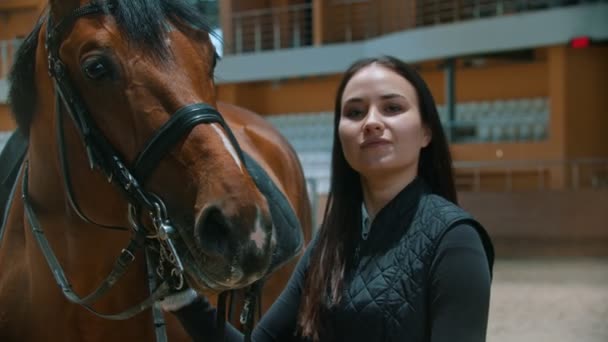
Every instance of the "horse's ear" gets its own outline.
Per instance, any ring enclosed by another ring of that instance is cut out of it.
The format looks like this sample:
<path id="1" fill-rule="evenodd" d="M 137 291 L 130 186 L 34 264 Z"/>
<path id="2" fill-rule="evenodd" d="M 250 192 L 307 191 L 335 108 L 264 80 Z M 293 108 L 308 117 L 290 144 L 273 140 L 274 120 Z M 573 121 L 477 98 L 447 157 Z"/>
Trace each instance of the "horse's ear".
<path id="1" fill-rule="evenodd" d="M 69 14 L 80 6 L 80 0 L 49 0 L 50 8 L 50 14 L 52 18 L 55 23 L 59 22 L 62 18 Z"/>

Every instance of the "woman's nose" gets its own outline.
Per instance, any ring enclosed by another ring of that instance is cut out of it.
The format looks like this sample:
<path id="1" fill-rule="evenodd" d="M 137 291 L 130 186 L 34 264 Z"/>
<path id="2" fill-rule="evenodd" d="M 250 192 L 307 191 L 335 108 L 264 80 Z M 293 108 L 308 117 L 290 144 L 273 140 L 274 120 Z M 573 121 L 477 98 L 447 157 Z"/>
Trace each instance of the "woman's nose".
<path id="1" fill-rule="evenodd" d="M 383 127 L 383 123 L 378 112 L 372 109 L 368 114 L 364 126 L 365 133 L 369 134 L 373 134 L 379 132 L 381 132 Z"/>

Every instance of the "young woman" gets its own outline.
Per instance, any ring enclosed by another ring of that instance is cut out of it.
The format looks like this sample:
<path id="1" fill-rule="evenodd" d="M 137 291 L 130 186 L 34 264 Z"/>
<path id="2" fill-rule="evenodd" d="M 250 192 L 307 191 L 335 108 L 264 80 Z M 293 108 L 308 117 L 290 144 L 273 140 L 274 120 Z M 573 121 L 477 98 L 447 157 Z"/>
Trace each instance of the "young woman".
<path id="1" fill-rule="evenodd" d="M 461 341 L 472 342 L 485 341 L 490 296 L 491 274 L 494 256 L 492 244 L 484 228 L 473 218 L 458 207 L 450 153 L 433 98 L 424 81 L 410 66 L 395 58 L 388 56 L 357 61 L 346 71 L 336 95 L 331 186 L 323 222 L 318 234 L 307 249 L 284 291 L 253 331 L 252 340 L 257 341 Z M 196 341 L 214 334 L 215 310 L 203 297 L 173 307 L 175 313 Z M 229 325 L 225 332 L 227 341 L 241 341 L 243 336 Z"/>

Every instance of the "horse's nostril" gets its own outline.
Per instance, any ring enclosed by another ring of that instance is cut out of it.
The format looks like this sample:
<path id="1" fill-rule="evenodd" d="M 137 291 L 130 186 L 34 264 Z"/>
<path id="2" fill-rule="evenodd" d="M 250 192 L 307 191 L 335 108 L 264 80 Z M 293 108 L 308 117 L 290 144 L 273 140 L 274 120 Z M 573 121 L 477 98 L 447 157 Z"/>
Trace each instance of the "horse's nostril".
<path id="1" fill-rule="evenodd" d="M 217 254 L 224 256 L 228 253 L 230 237 L 231 233 L 230 228 L 226 219 L 219 208 L 215 207 L 208 207 L 203 213 L 197 226 L 199 242 L 205 253 L 212 254 Z"/>

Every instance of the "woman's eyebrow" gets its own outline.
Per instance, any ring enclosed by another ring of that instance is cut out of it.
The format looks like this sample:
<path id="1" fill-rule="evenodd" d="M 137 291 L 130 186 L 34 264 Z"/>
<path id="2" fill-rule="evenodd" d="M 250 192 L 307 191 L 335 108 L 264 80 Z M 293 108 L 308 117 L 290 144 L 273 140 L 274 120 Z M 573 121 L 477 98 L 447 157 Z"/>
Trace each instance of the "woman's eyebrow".
<path id="1" fill-rule="evenodd" d="M 400 94 L 394 93 L 389 93 L 391 94 L 386 94 L 381 96 L 381 99 L 386 100 L 386 99 L 390 99 L 398 97 L 403 98 L 407 100 L 408 99 L 404 96 Z"/>
<path id="2" fill-rule="evenodd" d="M 396 93 L 390 93 L 388 94 L 382 95 L 381 94 L 380 99 L 385 100 L 395 98 L 402 98 L 406 100 L 408 99 L 403 95 Z M 352 97 L 354 98 L 350 98 L 345 101 L 344 100 L 344 104 L 351 103 L 357 103 L 364 102 L 366 101 L 362 98 L 358 97 Z"/>
<path id="3" fill-rule="evenodd" d="M 348 99 L 343 103 L 347 104 L 345 103 L 358 102 L 364 102 L 364 99 L 362 98 L 357 97 L 355 98 L 350 98 Z"/>

